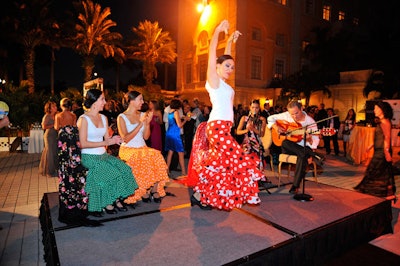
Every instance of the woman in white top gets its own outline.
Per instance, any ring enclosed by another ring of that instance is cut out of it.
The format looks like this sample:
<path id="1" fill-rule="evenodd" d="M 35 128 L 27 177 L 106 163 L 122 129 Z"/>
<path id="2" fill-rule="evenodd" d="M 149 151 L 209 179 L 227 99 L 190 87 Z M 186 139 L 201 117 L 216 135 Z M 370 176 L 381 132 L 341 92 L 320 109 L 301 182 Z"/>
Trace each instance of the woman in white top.
<path id="1" fill-rule="evenodd" d="M 203 209 L 211 209 L 211 207 L 226 210 L 231 210 L 236 207 L 239 208 L 244 204 L 257 204 L 261 201 L 258 196 L 259 191 L 257 181 L 262 178 L 262 173 L 257 168 L 259 161 L 256 155 L 249 154 L 245 154 L 243 150 L 230 134 L 233 121 L 233 106 L 234 90 L 226 81 L 234 71 L 234 61 L 231 55 L 231 44 L 238 39 L 240 32 L 236 30 L 228 39 L 225 54 L 217 58 L 216 52 L 219 34 L 223 32 L 228 33 L 229 27 L 228 21 L 224 19 L 216 28 L 210 42 L 207 75 L 206 89 L 209 94 L 210 100 L 212 104 L 212 110 L 207 123 L 206 134 L 209 144 L 209 150 L 207 158 L 204 158 L 203 164 L 199 171 L 199 181 L 194 189 L 195 193 L 191 196 L 191 205 L 197 205 Z"/>
<path id="2" fill-rule="evenodd" d="M 81 147 L 82 161 L 82 165 L 89 169 L 87 177 L 86 190 L 89 196 L 88 210 L 96 216 L 100 216 L 103 209 L 110 214 L 116 213 L 116 208 L 120 211 L 127 211 L 127 207 L 122 204 L 122 200 L 134 193 L 135 189 L 138 187 L 134 178 L 130 167 L 118 158 L 110 155 L 106 152 L 106 146 L 123 143 L 121 137 L 117 135 L 112 137 L 108 134 L 108 127 L 107 118 L 98 112 L 102 111 L 106 101 L 103 93 L 97 89 L 90 89 L 85 96 L 84 106 L 87 110 L 85 114 L 80 116 L 77 123 L 79 130 L 79 136 Z"/>
<path id="3" fill-rule="evenodd" d="M 119 157 L 127 163 L 131 168 L 139 187 L 134 194 L 126 199 L 124 203 L 133 204 L 140 200 L 144 202 L 151 202 L 151 198 L 155 203 L 160 203 L 162 198 L 166 195 L 164 188 L 167 181 L 169 181 L 167 166 L 163 157 L 160 151 L 146 146 L 145 142 L 150 136 L 150 123 L 153 117 L 152 110 L 146 113 L 140 111 L 144 102 L 142 94 L 136 91 L 130 91 L 124 95 L 124 105 L 127 109 L 121 114 L 117 118 L 118 131 L 123 140 L 119 152 Z"/>

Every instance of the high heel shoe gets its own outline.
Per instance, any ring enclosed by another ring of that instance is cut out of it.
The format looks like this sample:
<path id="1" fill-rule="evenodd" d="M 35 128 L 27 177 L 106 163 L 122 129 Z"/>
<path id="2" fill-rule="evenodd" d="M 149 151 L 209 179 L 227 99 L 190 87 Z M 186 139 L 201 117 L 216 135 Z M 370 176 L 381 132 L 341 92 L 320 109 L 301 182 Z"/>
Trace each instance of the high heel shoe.
<path id="1" fill-rule="evenodd" d="M 149 194 L 145 194 L 149 196 L 147 197 L 143 197 L 142 195 L 142 201 L 146 203 L 150 203 L 151 201 L 151 196 Z"/>
<path id="2" fill-rule="evenodd" d="M 190 199 L 191 203 L 191 206 L 197 205 L 198 206 L 202 209 L 205 210 L 211 210 L 212 208 L 211 206 L 202 204 L 201 202 L 194 197 L 194 195 L 192 195 Z"/>
<path id="3" fill-rule="evenodd" d="M 118 200 L 113 203 L 114 208 L 115 208 L 119 211 L 125 212 L 128 211 L 127 207 L 121 202 Z"/>
<path id="4" fill-rule="evenodd" d="M 158 192 L 151 192 L 151 197 L 152 197 L 154 202 L 157 203 L 161 203 L 162 199 L 159 195 L 159 194 Z M 156 195 L 157 193 L 158 197 L 154 197 L 155 193 Z"/>
<path id="5" fill-rule="evenodd" d="M 105 208 L 104 208 L 106 213 L 109 214 L 116 214 L 117 212 L 117 211 L 114 207 L 111 209 L 109 209 L 107 208 L 108 206 Z"/>

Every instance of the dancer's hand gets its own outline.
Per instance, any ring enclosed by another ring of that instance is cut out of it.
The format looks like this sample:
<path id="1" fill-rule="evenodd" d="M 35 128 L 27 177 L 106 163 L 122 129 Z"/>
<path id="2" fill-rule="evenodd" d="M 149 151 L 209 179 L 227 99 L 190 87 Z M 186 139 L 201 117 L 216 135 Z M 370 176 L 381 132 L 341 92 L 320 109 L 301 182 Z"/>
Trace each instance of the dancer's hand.
<path id="1" fill-rule="evenodd" d="M 235 44 L 237 41 L 237 40 L 242 33 L 239 31 L 237 30 L 233 33 L 232 33 L 228 40 L 229 41 L 233 41 Z"/>
<path id="2" fill-rule="evenodd" d="M 221 32 L 225 32 L 225 34 L 228 34 L 229 28 L 230 27 L 229 24 L 228 20 L 224 20 L 217 26 L 216 31 L 216 32 L 220 33 Z"/>

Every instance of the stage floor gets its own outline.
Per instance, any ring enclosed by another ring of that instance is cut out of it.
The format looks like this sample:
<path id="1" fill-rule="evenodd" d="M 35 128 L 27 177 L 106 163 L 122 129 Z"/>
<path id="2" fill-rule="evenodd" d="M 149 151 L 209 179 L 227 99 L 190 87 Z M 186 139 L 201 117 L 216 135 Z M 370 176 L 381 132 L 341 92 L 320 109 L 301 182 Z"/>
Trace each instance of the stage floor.
<path id="1" fill-rule="evenodd" d="M 44 194 L 40 217 L 42 222 L 46 259 L 48 264 L 75 265 L 235 265 L 241 264 L 300 265 L 319 265 L 338 255 L 347 249 L 366 242 L 391 231 L 391 205 L 389 201 L 348 190 L 313 182 L 306 181 L 306 193 L 312 195 L 316 200 L 308 202 L 294 200 L 284 187 L 273 189 L 272 195 L 265 192 L 259 193 L 262 201 L 258 206 L 245 205 L 242 209 L 235 209 L 230 212 L 216 210 L 206 211 L 190 205 L 190 189 L 182 187 L 168 187 L 167 191 L 176 196 L 168 196 L 160 203 L 142 203 L 135 209 L 130 208 L 128 212 L 96 218 L 103 222 L 104 226 L 92 228 L 86 227 L 69 227 L 58 221 L 58 193 L 48 193 Z"/>

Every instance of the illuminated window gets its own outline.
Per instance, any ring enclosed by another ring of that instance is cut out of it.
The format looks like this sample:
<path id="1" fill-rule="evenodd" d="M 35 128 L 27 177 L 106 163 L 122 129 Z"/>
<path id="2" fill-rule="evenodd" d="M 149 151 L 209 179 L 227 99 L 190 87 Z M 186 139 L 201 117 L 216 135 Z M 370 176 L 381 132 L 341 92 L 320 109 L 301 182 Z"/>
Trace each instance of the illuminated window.
<path id="1" fill-rule="evenodd" d="M 275 62 L 275 73 L 274 77 L 281 79 L 285 76 L 284 75 L 285 64 L 284 60 L 280 59 L 276 59 Z"/>
<path id="2" fill-rule="evenodd" d="M 185 72 L 186 80 L 186 84 L 188 84 L 192 83 L 192 65 L 193 64 L 190 63 L 186 64 L 186 74 Z"/>
<path id="3" fill-rule="evenodd" d="M 327 5 L 324 5 L 323 10 L 323 19 L 329 21 L 330 21 L 331 13 L 331 6 Z"/>
<path id="4" fill-rule="evenodd" d="M 202 31 L 199 35 L 198 40 L 199 45 L 201 49 L 206 48 L 208 48 L 208 35 L 206 31 Z"/>
<path id="5" fill-rule="evenodd" d="M 263 40 L 262 39 L 261 34 L 261 29 L 257 28 L 252 28 L 252 40 L 259 41 Z"/>
<path id="6" fill-rule="evenodd" d="M 276 36 L 276 45 L 282 47 L 286 46 L 285 45 L 285 41 L 284 43 L 285 38 L 284 34 L 281 34 L 277 33 Z"/>
<path id="7" fill-rule="evenodd" d="M 206 81 L 207 69 L 207 54 L 199 56 L 199 81 Z"/>
<path id="8" fill-rule="evenodd" d="M 305 14 L 309 15 L 313 15 L 314 13 L 314 7 L 315 5 L 314 0 L 305 0 Z"/>
<path id="9" fill-rule="evenodd" d="M 343 11 L 339 11 L 338 20 L 340 21 L 345 19 L 345 12 Z"/>
<path id="10" fill-rule="evenodd" d="M 251 58 L 251 79 L 254 79 L 261 80 L 261 66 L 262 60 L 261 56 L 252 55 Z"/>
<path id="11" fill-rule="evenodd" d="M 287 0 L 275 0 L 276 2 L 282 5 L 286 6 L 287 4 Z"/>

